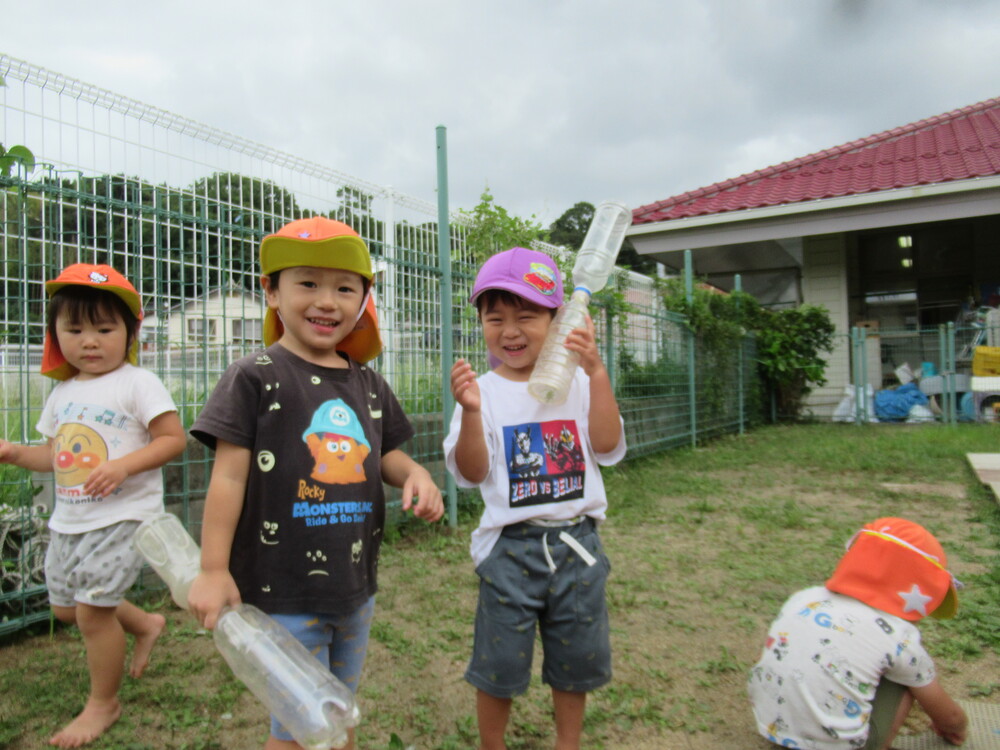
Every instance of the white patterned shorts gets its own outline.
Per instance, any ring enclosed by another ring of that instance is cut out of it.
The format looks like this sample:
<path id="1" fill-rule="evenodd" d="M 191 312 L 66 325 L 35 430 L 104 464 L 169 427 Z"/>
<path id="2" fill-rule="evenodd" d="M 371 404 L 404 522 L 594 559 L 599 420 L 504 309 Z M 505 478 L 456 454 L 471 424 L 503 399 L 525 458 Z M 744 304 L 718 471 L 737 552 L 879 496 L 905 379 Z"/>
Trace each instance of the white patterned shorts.
<path id="1" fill-rule="evenodd" d="M 139 525 L 139 521 L 124 521 L 99 529 L 78 534 L 67 534 L 53 531 L 46 555 L 45 572 L 50 604 L 59 607 L 72 607 L 79 603 L 102 607 L 117 607 L 136 580 L 144 561 L 132 544 L 132 538 Z"/>

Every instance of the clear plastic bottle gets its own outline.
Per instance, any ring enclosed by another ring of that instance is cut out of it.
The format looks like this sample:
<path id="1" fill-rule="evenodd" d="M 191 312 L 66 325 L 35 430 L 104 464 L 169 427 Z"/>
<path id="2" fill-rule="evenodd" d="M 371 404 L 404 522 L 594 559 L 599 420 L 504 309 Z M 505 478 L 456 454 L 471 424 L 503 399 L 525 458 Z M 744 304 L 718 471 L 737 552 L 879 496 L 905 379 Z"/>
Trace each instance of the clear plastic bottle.
<path id="1" fill-rule="evenodd" d="M 611 273 L 626 232 L 631 223 L 631 211 L 621 203 L 605 202 L 598 206 L 576 259 L 573 271 L 574 290 L 569 300 L 556 314 L 529 380 L 528 391 L 535 399 L 544 404 L 559 405 L 565 402 L 579 359 L 578 355 L 565 347 L 565 339 L 571 331 L 585 326 L 589 301 L 592 295 L 604 288 Z"/>
<path id="2" fill-rule="evenodd" d="M 597 207 L 575 261 L 572 276 L 574 287 L 585 289 L 591 296 L 604 288 L 612 271 L 626 233 L 632 222 L 632 212 L 624 205 L 618 202 L 606 201 Z"/>
<path id="3" fill-rule="evenodd" d="M 550 325 L 546 338 L 529 380 L 528 391 L 535 399 L 544 404 L 559 405 L 565 402 L 574 373 L 579 362 L 579 355 L 565 347 L 564 343 L 571 330 L 585 326 L 590 296 L 585 289 L 578 289 L 573 292 L 569 301 L 560 308 Z"/>
<path id="4" fill-rule="evenodd" d="M 234 673 L 258 699 L 262 701 L 300 745 L 309 750 L 325 750 L 330 747 L 342 747 L 348 742 L 348 730 L 359 723 L 360 713 L 352 691 L 326 669 L 286 628 L 252 605 L 240 604 L 222 610 L 213 635 L 216 646 Z"/>
<path id="5" fill-rule="evenodd" d="M 171 595 L 176 604 L 184 610 L 188 609 L 188 594 L 192 583 L 200 572 L 200 552 L 199 547 L 175 515 L 168 513 L 160 513 L 143 522 L 135 532 L 133 539 L 136 548 L 170 589 Z"/>

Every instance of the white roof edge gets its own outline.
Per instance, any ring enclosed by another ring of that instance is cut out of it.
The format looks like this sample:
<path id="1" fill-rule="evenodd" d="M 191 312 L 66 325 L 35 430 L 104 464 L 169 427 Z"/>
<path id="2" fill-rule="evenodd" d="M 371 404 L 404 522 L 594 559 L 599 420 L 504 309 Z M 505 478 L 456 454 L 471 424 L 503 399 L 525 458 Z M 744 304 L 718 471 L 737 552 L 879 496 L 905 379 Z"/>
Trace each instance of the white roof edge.
<path id="1" fill-rule="evenodd" d="M 661 233 L 734 223 L 744 223 L 767 219 L 875 204 L 938 196 L 962 192 L 1000 188 L 1000 175 L 892 189 L 838 197 L 734 211 L 633 225 L 627 232 L 627 236 Z"/>

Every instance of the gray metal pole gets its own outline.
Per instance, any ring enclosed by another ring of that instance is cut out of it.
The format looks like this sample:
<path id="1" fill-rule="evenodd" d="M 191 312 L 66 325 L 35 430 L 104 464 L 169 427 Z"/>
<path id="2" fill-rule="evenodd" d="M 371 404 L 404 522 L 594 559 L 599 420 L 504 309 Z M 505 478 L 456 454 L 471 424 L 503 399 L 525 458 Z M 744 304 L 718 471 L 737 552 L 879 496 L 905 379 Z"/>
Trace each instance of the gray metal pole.
<path id="1" fill-rule="evenodd" d="M 688 364 L 689 418 L 692 448 L 697 445 L 697 405 L 696 382 L 696 355 L 695 348 L 697 344 L 697 335 L 689 329 Z M 690 306 L 693 301 L 693 264 L 690 250 L 684 250 L 684 272 L 686 300 Z"/>
<path id="2" fill-rule="evenodd" d="M 745 434 L 745 417 L 744 412 L 745 408 L 744 385 L 744 360 L 745 336 L 741 335 L 738 344 L 738 411 L 739 433 L 741 436 Z M 734 279 L 734 292 L 742 292 L 742 280 L 740 274 L 735 274 Z"/>
<path id="3" fill-rule="evenodd" d="M 442 331 L 441 342 L 442 429 L 447 431 L 454 408 L 454 403 L 450 388 L 450 370 L 453 359 L 452 288 L 450 227 L 449 220 L 446 129 L 442 124 L 436 127 L 438 195 L 438 251 L 441 276 L 440 298 Z M 448 524 L 454 529 L 457 525 L 457 490 L 454 478 L 446 470 L 445 477 L 445 497 L 447 508 Z"/>

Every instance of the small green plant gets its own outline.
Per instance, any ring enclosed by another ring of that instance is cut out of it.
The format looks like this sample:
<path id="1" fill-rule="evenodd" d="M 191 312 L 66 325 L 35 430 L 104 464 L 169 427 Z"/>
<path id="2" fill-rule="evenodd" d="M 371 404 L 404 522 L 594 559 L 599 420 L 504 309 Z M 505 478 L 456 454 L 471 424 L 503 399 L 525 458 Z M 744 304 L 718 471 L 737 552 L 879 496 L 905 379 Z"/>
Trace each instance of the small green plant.
<path id="1" fill-rule="evenodd" d="M 30 173 L 35 168 L 35 158 L 31 150 L 22 145 L 15 145 L 7 147 L 0 143 L 0 176 L 9 177 L 16 166 L 21 165 L 26 173 Z M 4 78 L 0 75 L 0 87 L 5 87 L 6 83 Z"/>

